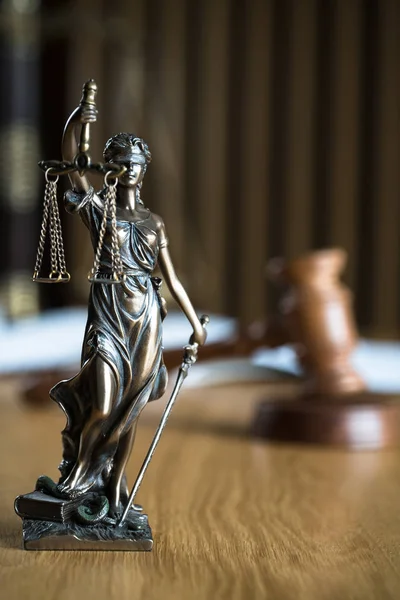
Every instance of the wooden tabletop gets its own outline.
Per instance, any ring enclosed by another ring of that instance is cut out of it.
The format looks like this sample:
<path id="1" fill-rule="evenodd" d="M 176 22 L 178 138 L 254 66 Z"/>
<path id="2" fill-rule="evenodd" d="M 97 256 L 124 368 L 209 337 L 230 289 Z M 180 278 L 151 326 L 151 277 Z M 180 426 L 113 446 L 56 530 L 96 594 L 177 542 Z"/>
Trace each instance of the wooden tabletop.
<path id="1" fill-rule="evenodd" d="M 184 392 L 178 401 L 142 486 L 138 499 L 148 513 L 155 541 L 153 553 L 89 552 L 29 552 L 21 550 L 21 522 L 12 509 L 15 496 L 31 490 L 38 475 L 44 473 L 56 478 L 63 416 L 57 407 L 27 409 L 18 397 L 15 381 L 0 386 L 0 582 L 0 597 L 5 599 L 110 600 L 191 600 L 248 600 L 383 600 L 400 598 L 400 456 L 398 451 L 358 452 L 265 443 L 247 436 L 247 428 L 256 403 L 267 395 L 278 394 L 277 388 L 262 384 L 229 386 Z M 129 471 L 131 482 L 148 445 L 163 407 L 163 402 L 156 402 L 146 408 Z"/>

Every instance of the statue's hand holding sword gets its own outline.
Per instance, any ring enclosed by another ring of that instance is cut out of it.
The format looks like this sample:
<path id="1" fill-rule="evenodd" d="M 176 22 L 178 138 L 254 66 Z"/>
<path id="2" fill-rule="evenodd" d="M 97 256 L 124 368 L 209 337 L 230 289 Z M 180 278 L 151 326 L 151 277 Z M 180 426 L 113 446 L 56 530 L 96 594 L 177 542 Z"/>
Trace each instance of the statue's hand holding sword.
<path id="1" fill-rule="evenodd" d="M 154 437 L 140 470 L 134 485 L 123 513 L 116 527 L 122 526 L 133 503 L 144 476 L 166 424 L 168 418 L 182 385 L 187 375 L 190 368 L 197 360 L 198 343 L 189 343 L 184 349 L 183 360 L 179 369 L 178 374 L 172 393 L 162 416 L 161 420 Z M 206 327 L 209 322 L 209 316 L 203 315 L 200 319 L 202 326 Z"/>

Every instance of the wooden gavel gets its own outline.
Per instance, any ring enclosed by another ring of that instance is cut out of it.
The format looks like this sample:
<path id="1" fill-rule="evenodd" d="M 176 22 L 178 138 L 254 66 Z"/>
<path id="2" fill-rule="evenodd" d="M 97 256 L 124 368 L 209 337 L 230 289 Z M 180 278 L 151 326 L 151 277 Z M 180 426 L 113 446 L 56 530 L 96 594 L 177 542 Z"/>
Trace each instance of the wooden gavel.
<path id="1" fill-rule="evenodd" d="M 305 396 L 324 394 L 350 394 L 366 390 L 365 384 L 351 365 L 351 355 L 358 339 L 358 335 L 352 307 L 352 293 L 340 280 L 340 274 L 344 268 L 347 257 L 343 249 L 327 249 L 306 254 L 288 263 L 282 259 L 274 259 L 269 262 L 267 269 L 269 278 L 284 289 L 278 308 L 278 314 L 267 329 L 265 335 L 266 343 L 270 339 L 272 345 L 291 344 L 296 352 L 297 358 L 304 372 L 305 380 L 303 392 Z"/>
<path id="2" fill-rule="evenodd" d="M 351 356 L 358 338 L 352 307 L 352 294 L 338 279 L 346 261 L 346 252 L 340 249 L 328 249 L 309 253 L 289 262 L 282 259 L 274 259 L 269 262 L 267 270 L 269 277 L 284 289 L 278 308 L 278 314 L 268 322 L 264 331 L 264 344 L 273 347 L 288 344 L 292 345 L 303 371 L 304 377 L 296 396 L 286 400 L 267 399 L 259 403 L 252 424 L 253 433 L 264 438 L 283 441 L 334 444 L 356 448 L 378 448 L 398 444 L 400 440 L 400 399 L 388 395 L 369 392 L 364 382 L 351 364 Z"/>

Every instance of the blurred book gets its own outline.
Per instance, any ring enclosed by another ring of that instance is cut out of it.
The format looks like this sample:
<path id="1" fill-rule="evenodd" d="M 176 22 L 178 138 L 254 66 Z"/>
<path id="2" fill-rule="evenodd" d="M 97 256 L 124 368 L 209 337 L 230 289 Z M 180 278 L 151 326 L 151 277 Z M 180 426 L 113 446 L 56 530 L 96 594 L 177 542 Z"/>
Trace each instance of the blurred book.
<path id="1" fill-rule="evenodd" d="M 40 154 L 39 145 L 40 45 L 39 10 L 39 2 L 3 2 L 1 8 L 2 32 L 0 39 L 0 132 L 2 159 L 0 163 L 0 254 L 2 258 L 0 262 L 0 301 L 9 317 L 14 318 L 37 312 L 39 308 L 39 290 L 31 285 L 30 274 L 38 237 L 37 220 L 41 210 L 39 196 L 39 171 L 37 164 Z"/>

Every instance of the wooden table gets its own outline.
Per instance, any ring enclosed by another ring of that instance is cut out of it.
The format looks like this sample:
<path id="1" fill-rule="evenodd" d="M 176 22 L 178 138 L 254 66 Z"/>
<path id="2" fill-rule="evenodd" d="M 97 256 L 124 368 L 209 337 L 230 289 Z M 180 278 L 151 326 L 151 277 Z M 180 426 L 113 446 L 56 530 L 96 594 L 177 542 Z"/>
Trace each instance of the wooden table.
<path id="1" fill-rule="evenodd" d="M 18 397 L 14 383 L 0 387 L 0 480 L 1 484 L 0 513 L 0 596 L 6 600 L 52 599 L 63 600 L 209 599 L 318 600 L 383 600 L 400 598 L 400 454 L 396 451 L 350 453 L 340 450 L 270 444 L 247 437 L 247 425 L 259 398 L 278 390 L 266 384 L 245 385 L 186 391 L 180 397 L 140 492 L 139 500 L 148 512 L 156 541 L 153 553 L 27 552 L 21 550 L 21 523 L 12 510 L 16 494 L 30 491 L 38 475 L 45 473 L 56 478 L 63 416 L 57 408 L 25 409 Z M 154 430 L 164 403 L 158 402 L 148 406 L 143 416 L 134 457 L 129 467 L 132 481 Z"/>

